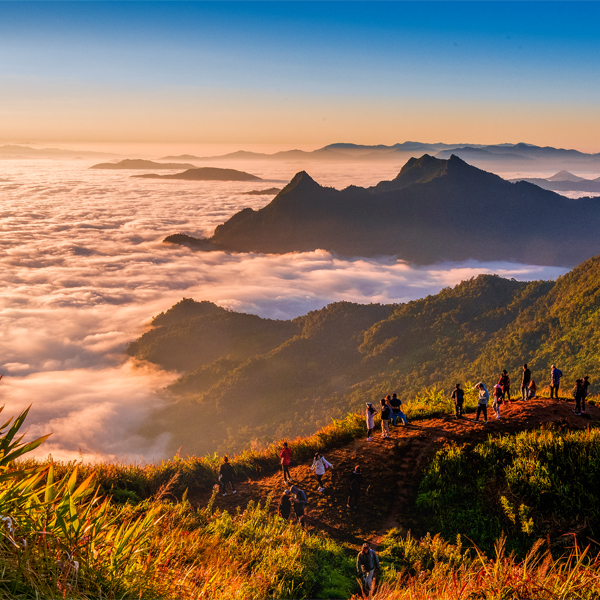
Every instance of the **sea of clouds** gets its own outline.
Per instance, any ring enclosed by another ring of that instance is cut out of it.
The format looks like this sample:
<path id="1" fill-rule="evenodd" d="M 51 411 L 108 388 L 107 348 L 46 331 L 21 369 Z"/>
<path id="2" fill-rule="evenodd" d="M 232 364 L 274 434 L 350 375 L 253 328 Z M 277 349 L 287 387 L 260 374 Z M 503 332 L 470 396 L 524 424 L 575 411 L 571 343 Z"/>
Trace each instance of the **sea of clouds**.
<path id="1" fill-rule="evenodd" d="M 231 309 L 281 319 L 294 317 L 338 300 L 391 303 L 417 299 L 481 273 L 494 273 L 522 280 L 556 278 L 565 269 L 498 263 L 441 264 L 417 269 L 391 257 L 342 259 L 322 250 L 282 255 L 203 253 L 161 243 L 165 236 L 179 231 L 196 236 L 209 235 L 215 227 L 246 205 L 256 209 L 268 203 L 273 196 L 243 196 L 246 191 L 282 185 L 304 166 L 292 163 L 269 164 L 255 163 L 235 166 L 280 183 L 159 181 L 131 178 L 132 171 L 89 170 L 87 161 L 0 161 L 0 374 L 0 399 L 10 417 L 31 404 L 28 437 L 53 433 L 36 454 L 61 459 L 151 460 L 164 458 L 169 431 L 152 440 L 137 434 L 140 427 L 165 400 L 160 391 L 178 376 L 126 358 L 124 348 L 147 329 L 151 318 L 185 297 L 211 301 Z M 307 170 L 320 183 L 341 189 L 349 184 L 370 185 L 395 176 L 399 167 L 353 165 L 313 165 Z"/>

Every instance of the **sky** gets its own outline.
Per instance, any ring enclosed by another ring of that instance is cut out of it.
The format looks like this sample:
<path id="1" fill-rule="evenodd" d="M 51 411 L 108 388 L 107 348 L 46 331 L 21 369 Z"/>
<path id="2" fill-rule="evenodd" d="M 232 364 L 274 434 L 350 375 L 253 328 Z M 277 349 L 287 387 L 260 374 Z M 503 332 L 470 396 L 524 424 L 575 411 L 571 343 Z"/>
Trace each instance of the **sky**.
<path id="1" fill-rule="evenodd" d="M 0 11 L 0 143 L 97 142 L 240 144 L 267 144 L 284 147 L 314 147 L 340 141 L 370 144 L 401 142 L 405 140 L 484 143 L 523 142 L 600 152 L 600 129 L 598 65 L 600 61 L 600 2 L 542 2 L 197 2 L 3 2 Z"/>

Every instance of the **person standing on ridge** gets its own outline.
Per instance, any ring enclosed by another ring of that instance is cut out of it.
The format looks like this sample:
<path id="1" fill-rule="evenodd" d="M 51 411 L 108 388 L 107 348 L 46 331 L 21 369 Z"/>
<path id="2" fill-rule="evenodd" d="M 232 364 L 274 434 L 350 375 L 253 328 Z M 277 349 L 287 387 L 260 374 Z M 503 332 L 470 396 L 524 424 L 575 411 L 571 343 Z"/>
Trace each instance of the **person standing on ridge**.
<path id="1" fill-rule="evenodd" d="M 583 380 L 577 378 L 575 388 L 574 386 L 572 394 L 575 401 L 575 409 L 572 411 L 578 416 L 582 415 L 581 408 L 582 400 L 584 392 L 583 385 Z"/>
<path id="2" fill-rule="evenodd" d="M 306 493 L 295 485 L 292 485 L 289 491 L 294 497 L 294 511 L 298 520 L 299 525 L 303 528 L 305 528 L 305 508 L 308 502 L 307 498 Z"/>
<path id="3" fill-rule="evenodd" d="M 506 370 L 504 369 L 497 384 L 501 385 L 503 392 L 503 399 L 510 403 L 511 402 L 510 393 L 510 379 L 508 374 Z"/>
<path id="4" fill-rule="evenodd" d="M 389 422 L 391 415 L 392 410 L 388 404 L 387 405 L 386 399 L 381 399 L 381 414 L 382 436 L 383 439 L 390 439 Z"/>
<path id="5" fill-rule="evenodd" d="M 220 466 L 219 473 L 219 484 L 222 495 L 226 497 L 226 487 L 228 482 L 231 487 L 233 495 L 236 493 L 235 487 L 233 482 L 234 474 L 234 470 L 227 456 L 224 456 L 222 465 Z"/>
<path id="6" fill-rule="evenodd" d="M 408 421 L 405 415 L 401 409 L 402 401 L 398 398 L 396 393 L 393 393 L 392 398 L 388 395 L 386 399 L 392 409 L 391 417 L 393 421 L 393 425 L 397 427 L 397 420 L 400 419 L 403 421 L 404 425 L 408 425 Z"/>
<path id="7" fill-rule="evenodd" d="M 497 420 L 501 418 L 500 407 L 502 402 L 503 392 L 502 388 L 500 384 L 496 384 L 494 387 L 492 408 L 493 408 Z"/>
<path id="8" fill-rule="evenodd" d="M 562 371 L 556 367 L 554 363 L 551 366 L 550 396 L 551 400 L 553 398 L 558 399 L 559 388 L 560 384 L 560 379 L 562 376 Z"/>
<path id="9" fill-rule="evenodd" d="M 487 416 L 487 407 L 489 399 L 489 393 L 484 383 L 480 382 L 475 385 L 473 389 L 478 390 L 479 394 L 478 402 L 475 421 L 479 422 L 479 417 L 481 413 L 483 413 L 484 419 L 484 423 L 487 424 L 488 423 Z"/>
<path id="10" fill-rule="evenodd" d="M 589 377 L 589 376 L 585 375 L 582 381 L 582 399 L 581 397 L 582 404 L 581 411 L 582 413 L 586 413 L 585 404 L 585 399 L 587 398 L 588 394 L 588 388 L 590 384 Z"/>
<path id="11" fill-rule="evenodd" d="M 374 587 L 373 578 L 374 580 L 375 571 L 379 569 L 379 560 L 375 551 L 371 549 L 368 543 L 364 543 L 361 550 L 358 554 L 356 563 L 357 575 L 360 579 L 362 584 L 363 598 L 368 598 L 370 597 Z"/>
<path id="12" fill-rule="evenodd" d="M 523 369 L 521 387 L 522 400 L 524 401 L 528 399 L 529 390 L 529 386 L 531 379 L 531 372 L 526 364 L 524 364 Z"/>
<path id="13" fill-rule="evenodd" d="M 458 382 L 455 386 L 455 390 L 453 391 L 451 396 L 453 400 L 455 407 L 456 418 L 461 419 L 463 415 L 464 392 L 461 388 Z"/>
<path id="14" fill-rule="evenodd" d="M 313 463 L 310 469 L 314 470 L 319 486 L 318 491 L 321 492 L 325 489 L 322 483 L 322 478 L 328 468 L 334 468 L 324 457 L 321 453 L 317 452 L 314 457 Z"/>
<path id="15" fill-rule="evenodd" d="M 528 389 L 528 399 L 532 399 L 536 397 L 537 393 L 537 386 L 534 380 L 532 378 L 531 380 Z"/>
<path id="16" fill-rule="evenodd" d="M 350 480 L 349 495 L 347 503 L 347 507 L 352 509 L 357 507 L 361 489 L 363 477 L 361 471 L 361 467 L 358 465 L 356 465 L 354 471 L 350 475 Z"/>
<path id="17" fill-rule="evenodd" d="M 292 483 L 291 475 L 290 474 L 289 469 L 291 462 L 292 452 L 290 448 L 288 447 L 288 443 L 284 441 L 283 446 L 280 450 L 279 455 L 283 473 L 284 483 Z"/>
<path id="18" fill-rule="evenodd" d="M 374 418 L 377 411 L 373 407 L 371 402 L 366 403 L 367 407 L 365 413 L 367 429 L 368 429 L 367 434 L 367 441 L 372 441 L 374 437 L 372 437 L 374 426 Z"/>

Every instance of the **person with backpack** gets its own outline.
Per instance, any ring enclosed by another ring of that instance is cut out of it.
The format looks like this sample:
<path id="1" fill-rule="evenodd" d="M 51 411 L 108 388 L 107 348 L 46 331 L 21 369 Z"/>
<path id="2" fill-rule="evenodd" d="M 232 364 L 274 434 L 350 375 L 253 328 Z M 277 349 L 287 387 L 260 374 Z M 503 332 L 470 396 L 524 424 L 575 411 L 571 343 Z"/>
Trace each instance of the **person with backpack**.
<path id="1" fill-rule="evenodd" d="M 358 465 L 356 465 L 353 472 L 351 472 L 350 476 L 349 497 L 348 495 L 347 507 L 352 509 L 357 507 L 361 489 L 363 478 L 361 471 L 361 467 Z"/>
<path id="2" fill-rule="evenodd" d="M 396 393 L 392 393 L 394 394 L 390 398 L 389 394 L 386 398 L 392 410 L 391 417 L 393 421 L 393 425 L 397 426 L 398 419 L 402 420 L 405 426 L 408 425 L 408 421 L 405 415 L 401 409 L 402 401 L 398 398 Z"/>
<path id="3" fill-rule="evenodd" d="M 526 363 L 525 365 L 524 363 L 523 368 L 521 387 L 522 400 L 524 401 L 528 399 L 529 390 L 529 386 L 531 379 L 531 372 Z"/>
<path id="4" fill-rule="evenodd" d="M 493 409 L 497 420 L 501 418 L 500 410 L 500 406 L 502 403 L 503 392 L 502 388 L 500 384 L 497 384 L 494 386 L 493 401 L 492 407 Z"/>
<path id="5" fill-rule="evenodd" d="M 285 489 L 280 499 L 278 508 L 278 512 L 279 516 L 287 521 L 289 518 L 291 511 L 292 504 L 291 501 L 291 494 L 289 490 Z"/>
<path id="6" fill-rule="evenodd" d="M 367 598 L 371 595 L 374 585 L 373 581 L 376 570 L 378 570 L 380 565 L 378 557 L 375 551 L 370 548 L 369 544 L 365 542 L 363 545 L 361 550 L 358 554 L 356 563 L 357 575 L 360 579 L 362 584 L 363 598 Z"/>
<path id="7" fill-rule="evenodd" d="M 381 406 L 381 416 L 382 438 L 385 439 L 390 439 L 389 422 L 392 412 L 391 408 L 387 403 L 385 398 L 380 400 Z"/>
<path id="8" fill-rule="evenodd" d="M 551 364 L 551 369 L 550 394 L 551 392 L 550 398 L 558 399 L 559 388 L 560 384 L 560 379 L 562 376 L 562 372 L 560 369 L 556 368 L 555 364 Z"/>
<path id="9" fill-rule="evenodd" d="M 289 490 L 293 497 L 293 501 L 294 511 L 298 520 L 299 525 L 303 528 L 305 528 L 305 509 L 308 502 L 306 493 L 295 485 L 292 485 Z"/>
<path id="10" fill-rule="evenodd" d="M 317 452 L 314 457 L 313 463 L 310 469 L 314 470 L 319 486 L 318 491 L 321 492 L 325 489 L 322 483 L 322 478 L 325 473 L 327 469 L 333 468 L 332 464 L 327 461 L 321 453 Z"/>
<path id="11" fill-rule="evenodd" d="M 282 447 L 280 447 L 279 455 L 283 473 L 284 483 L 287 484 L 292 483 L 291 474 L 290 476 L 289 468 L 291 463 L 292 451 L 288 446 L 288 442 L 284 442 Z"/>
<path id="12" fill-rule="evenodd" d="M 575 386 L 572 391 L 572 395 L 575 401 L 575 408 L 573 411 L 577 416 L 581 416 L 582 412 L 581 411 L 582 399 L 584 394 L 583 381 L 582 379 L 577 379 Z"/>
<path id="13" fill-rule="evenodd" d="M 488 423 L 487 416 L 487 407 L 489 399 L 489 393 L 486 386 L 483 382 L 479 382 L 472 388 L 478 390 L 479 394 L 475 421 L 479 422 L 479 417 L 481 413 L 483 413 L 484 419 L 484 423 L 487 424 Z"/>
<path id="14" fill-rule="evenodd" d="M 451 396 L 454 402 L 456 418 L 461 419 L 463 415 L 464 391 L 460 388 L 461 384 L 457 382 Z"/>
<path id="15" fill-rule="evenodd" d="M 367 408 L 365 413 L 367 429 L 367 441 L 372 441 L 373 439 L 372 435 L 374 428 L 374 421 L 375 415 L 377 411 L 373 407 L 371 402 L 366 403 Z"/>
<path id="16" fill-rule="evenodd" d="M 511 403 L 510 390 L 510 379 L 506 369 L 504 369 L 499 379 L 498 384 L 502 387 L 503 393 L 503 400 L 507 401 L 507 402 Z"/>
<path id="17" fill-rule="evenodd" d="M 582 395 L 581 400 L 582 404 L 581 411 L 582 413 L 586 413 L 585 404 L 585 399 L 587 398 L 588 394 L 588 388 L 590 384 L 589 377 L 589 376 L 585 375 L 582 381 Z"/>
<path id="18" fill-rule="evenodd" d="M 220 490 L 223 496 L 226 496 L 226 487 L 228 483 L 231 486 L 232 492 L 234 495 L 236 492 L 233 480 L 235 472 L 233 468 L 229 461 L 228 457 L 224 455 L 223 462 L 220 467 L 219 472 L 219 484 Z"/>

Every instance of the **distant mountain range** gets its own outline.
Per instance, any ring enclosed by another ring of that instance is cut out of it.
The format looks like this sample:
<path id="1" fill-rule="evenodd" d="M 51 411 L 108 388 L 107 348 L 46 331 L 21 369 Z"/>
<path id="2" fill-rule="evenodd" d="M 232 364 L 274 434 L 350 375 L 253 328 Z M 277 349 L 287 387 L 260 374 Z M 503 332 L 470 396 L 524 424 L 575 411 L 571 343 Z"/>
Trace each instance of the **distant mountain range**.
<path id="1" fill-rule="evenodd" d="M 484 260 L 505 260 L 534 264 L 572 266 L 600 252 L 600 239 L 597 234 L 600 223 L 600 203 L 594 198 L 569 199 L 526 182 L 513 183 L 469 165 L 454 155 L 445 160 L 426 155 L 418 159 L 410 159 L 395 179 L 367 188 L 350 186 L 341 191 L 319 185 L 305 172 L 301 172 L 266 206 L 258 210 L 246 208 L 215 229 L 212 238 L 197 239 L 184 235 L 175 239 L 170 236 L 164 241 L 194 245 L 201 250 L 222 250 L 243 252 L 280 253 L 324 249 L 346 256 L 396 255 L 400 258 L 418 264 L 432 264 L 440 261 L 473 259 Z"/>
<path id="2" fill-rule="evenodd" d="M 0 159 L 10 159 L 49 158 L 53 159 L 60 158 L 64 159 L 85 158 L 111 158 L 119 155 L 112 153 L 89 151 L 70 150 L 55 148 L 35 148 L 25 145 L 4 145 L 0 147 Z"/>
<path id="3" fill-rule="evenodd" d="M 551 177 L 547 178 L 518 178 L 510 180 L 511 182 L 525 181 L 536 185 L 546 190 L 561 191 L 572 191 L 592 193 L 600 193 L 600 177 L 590 180 L 578 176 L 563 170 Z"/>
<path id="4" fill-rule="evenodd" d="M 102 163 L 89 167 L 90 169 L 125 170 L 129 169 L 134 170 L 161 169 L 167 169 L 171 170 L 176 169 L 186 169 L 190 168 L 195 169 L 195 165 L 187 163 L 160 163 L 149 160 L 139 159 L 126 159 L 115 163 Z"/>
<path id="5" fill-rule="evenodd" d="M 227 169 L 212 167 L 205 167 L 197 168 L 195 167 L 180 173 L 166 175 L 150 174 L 134 175 L 131 177 L 143 178 L 164 179 L 192 180 L 197 181 L 262 181 L 262 178 L 256 176 L 245 172 L 232 169 Z"/>
<path id="6" fill-rule="evenodd" d="M 600 375 L 600 257 L 594 257 L 554 282 L 520 282 L 485 274 L 423 299 L 395 305 L 336 303 L 286 322 L 226 310 L 208 302 L 183 300 L 153 320 L 153 328 L 129 346 L 128 354 L 183 374 L 169 389 L 173 400 L 142 429 L 149 435 L 173 433 L 173 453 L 180 445 L 184 454 L 244 449 L 254 440 L 258 442 L 311 433 L 331 420 L 358 409 L 364 410 L 366 401 L 377 402 L 385 393 L 396 392 L 406 401 L 436 385 L 449 395 L 456 382 L 485 381 L 490 389 L 504 368 L 510 372 L 513 396 L 519 394 L 521 366 L 527 362 L 539 387 L 549 385 L 550 365 L 555 362 L 563 372 L 561 395 L 567 397 L 576 377 L 591 375 L 592 393 L 597 393 Z"/>

